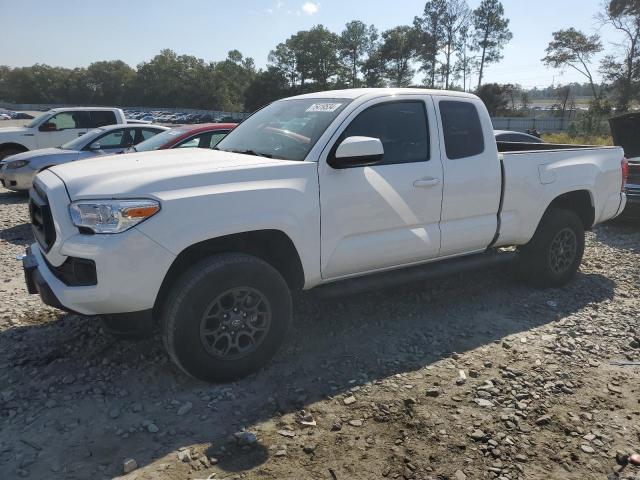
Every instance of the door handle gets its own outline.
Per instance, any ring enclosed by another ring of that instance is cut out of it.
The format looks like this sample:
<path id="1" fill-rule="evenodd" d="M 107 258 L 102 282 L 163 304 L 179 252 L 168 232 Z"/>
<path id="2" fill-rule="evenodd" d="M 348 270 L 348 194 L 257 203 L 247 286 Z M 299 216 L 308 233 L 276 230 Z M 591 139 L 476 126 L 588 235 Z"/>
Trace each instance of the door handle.
<path id="1" fill-rule="evenodd" d="M 436 186 L 440 184 L 440 180 L 436 178 L 425 178 L 418 180 L 414 181 L 413 185 L 417 188 L 427 188 Z"/>

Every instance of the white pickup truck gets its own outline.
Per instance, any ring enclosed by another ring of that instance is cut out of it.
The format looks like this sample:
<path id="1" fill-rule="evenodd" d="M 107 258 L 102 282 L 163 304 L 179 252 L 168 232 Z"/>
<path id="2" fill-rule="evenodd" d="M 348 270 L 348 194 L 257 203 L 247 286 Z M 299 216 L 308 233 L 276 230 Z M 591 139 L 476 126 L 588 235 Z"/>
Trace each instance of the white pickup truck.
<path id="1" fill-rule="evenodd" d="M 553 287 L 567 283 L 580 266 L 586 230 L 617 215 L 625 207 L 623 151 L 616 147 L 585 147 L 537 144 L 496 144 L 488 112 L 478 97 L 463 93 L 414 89 L 357 89 L 309 94 L 274 102 L 244 121 L 212 150 L 170 150 L 119 156 L 107 161 L 87 160 L 54 167 L 37 175 L 30 196 L 30 212 L 36 241 L 23 259 L 28 290 L 39 294 L 47 304 L 86 315 L 99 315 L 122 333 L 153 318 L 160 322 L 166 348 L 177 364 L 189 375 L 212 382 L 244 376 L 265 364 L 279 348 L 292 319 L 291 291 L 318 287 L 329 293 L 347 293 L 509 260 L 534 285 Z"/>
<path id="2" fill-rule="evenodd" d="M 39 115 L 26 125 L 22 127 L 0 127 L 0 160 L 11 155 L 31 150 L 52 147 L 57 147 L 68 142 L 92 129 L 103 126 L 128 123 L 122 109 L 114 108 L 84 107 L 75 107 L 71 108 L 56 108 Z"/>

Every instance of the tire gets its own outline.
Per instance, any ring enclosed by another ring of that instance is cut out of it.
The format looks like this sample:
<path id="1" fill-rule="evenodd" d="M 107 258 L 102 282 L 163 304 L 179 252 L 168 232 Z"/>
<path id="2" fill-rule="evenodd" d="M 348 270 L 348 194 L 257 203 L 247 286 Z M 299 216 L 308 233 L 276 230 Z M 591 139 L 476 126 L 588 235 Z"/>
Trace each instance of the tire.
<path id="1" fill-rule="evenodd" d="M 579 267 L 584 253 L 585 241 L 585 233 L 583 223 L 577 214 L 569 210 L 550 208 L 544 215 L 531 241 L 519 249 L 518 259 L 516 263 L 519 276 L 528 283 L 538 287 L 561 287 L 573 278 Z"/>
<path id="2" fill-rule="evenodd" d="M 292 311 L 291 293 L 286 282 L 277 270 L 259 258 L 243 254 L 223 254 L 213 256 L 199 262 L 184 273 L 172 287 L 162 310 L 161 319 L 163 340 L 167 351 L 174 362 L 187 374 L 198 379 L 210 382 L 224 382 L 243 377 L 263 367 L 276 353 L 283 342 L 291 323 Z"/>
<path id="3" fill-rule="evenodd" d="M 5 149 L 1 149 L 0 152 L 0 160 L 2 160 L 12 155 L 13 155 L 25 152 L 25 150 L 23 150 L 15 148 L 7 148 Z"/>

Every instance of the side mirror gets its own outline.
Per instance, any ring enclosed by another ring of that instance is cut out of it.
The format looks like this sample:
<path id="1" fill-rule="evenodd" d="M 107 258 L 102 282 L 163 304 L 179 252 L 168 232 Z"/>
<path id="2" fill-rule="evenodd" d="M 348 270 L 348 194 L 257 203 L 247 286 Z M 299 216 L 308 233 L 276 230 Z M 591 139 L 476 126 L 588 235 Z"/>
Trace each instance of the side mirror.
<path id="1" fill-rule="evenodd" d="M 50 132 L 55 131 L 57 130 L 57 126 L 53 123 L 49 122 L 47 122 L 40 125 L 39 130 L 39 131 L 46 132 Z"/>
<path id="2" fill-rule="evenodd" d="M 380 139 L 369 137 L 355 136 L 344 139 L 337 148 L 334 155 L 328 158 L 327 162 L 333 169 L 342 169 L 366 166 L 375 164 L 382 160 L 384 156 L 384 150 L 383 145 Z"/>
<path id="3" fill-rule="evenodd" d="M 95 142 L 91 144 L 90 143 L 89 150 L 94 151 L 101 150 L 101 146 L 99 142 Z"/>

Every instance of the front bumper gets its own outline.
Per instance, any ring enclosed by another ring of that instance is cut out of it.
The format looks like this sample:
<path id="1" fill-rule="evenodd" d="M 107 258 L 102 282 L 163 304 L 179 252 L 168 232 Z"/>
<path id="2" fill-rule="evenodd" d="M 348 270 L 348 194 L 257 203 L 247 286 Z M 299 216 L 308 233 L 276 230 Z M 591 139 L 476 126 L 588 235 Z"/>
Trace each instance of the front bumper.
<path id="1" fill-rule="evenodd" d="M 61 246 L 59 253 L 66 259 L 71 258 L 91 260 L 95 263 L 97 281 L 95 285 L 76 286 L 65 283 L 58 272 L 53 272 L 52 268 L 60 268 L 47 262 L 40 246 L 36 242 L 29 247 L 23 261 L 26 285 L 30 293 L 39 294 L 44 303 L 60 309 L 85 315 L 99 315 L 135 312 L 147 310 L 153 308 L 163 280 L 175 256 L 140 232 L 133 229 L 122 234 L 112 235 L 89 235 L 77 234 L 65 240 Z"/>
<path id="2" fill-rule="evenodd" d="M 0 182 L 4 188 L 16 191 L 28 191 L 32 186 L 33 180 L 38 172 L 32 169 L 28 165 L 17 169 L 8 169 L 4 165 L 0 171 Z"/>
<path id="3" fill-rule="evenodd" d="M 56 308 L 74 313 L 74 311 L 64 306 L 53 292 L 39 271 L 36 257 L 31 252 L 31 247 L 28 247 L 25 255 L 22 259 L 23 268 L 26 286 L 29 293 L 32 294 L 39 294 L 43 303 Z"/>

